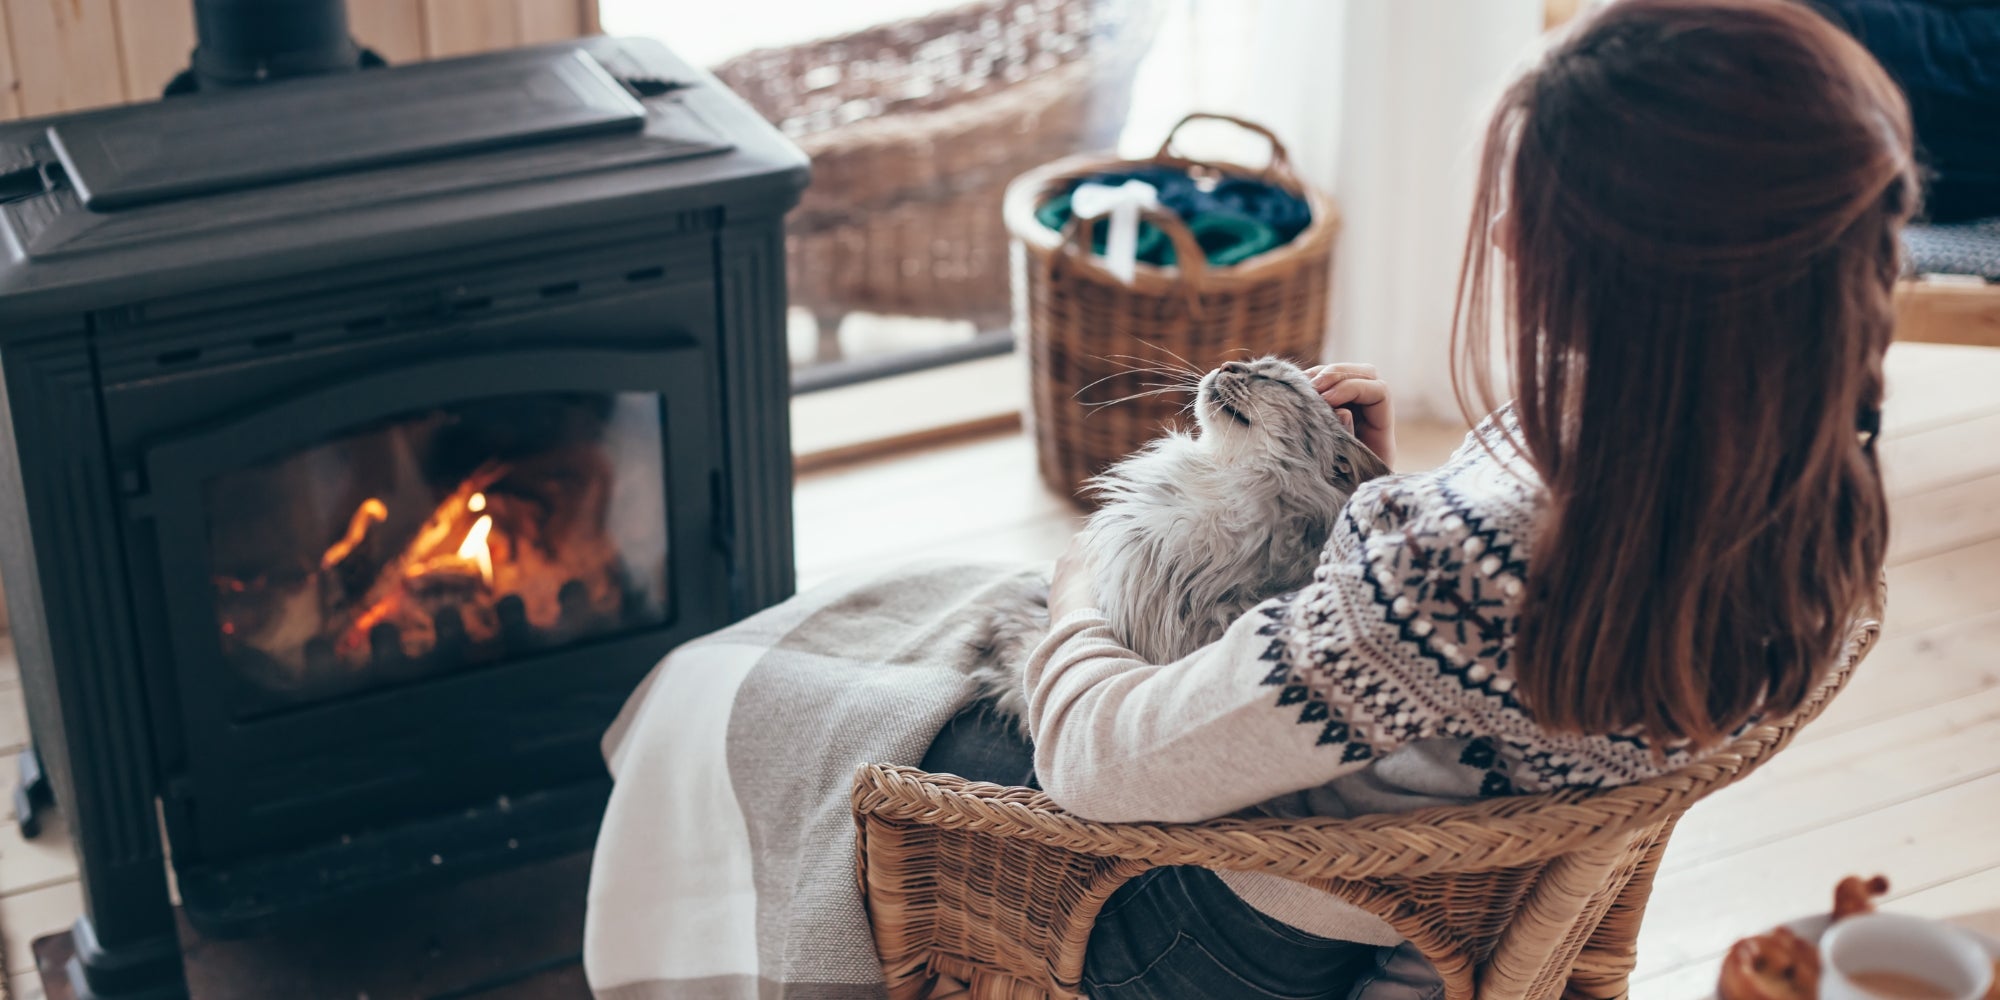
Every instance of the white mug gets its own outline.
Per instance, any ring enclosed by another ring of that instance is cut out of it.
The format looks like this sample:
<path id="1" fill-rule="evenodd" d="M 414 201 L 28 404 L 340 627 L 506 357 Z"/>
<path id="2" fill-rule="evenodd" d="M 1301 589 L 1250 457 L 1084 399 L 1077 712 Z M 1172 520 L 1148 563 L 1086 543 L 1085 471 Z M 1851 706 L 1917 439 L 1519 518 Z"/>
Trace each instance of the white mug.
<path id="1" fill-rule="evenodd" d="M 1868 988 L 1870 978 L 1886 974 L 1919 980 L 1933 987 L 1936 1000 L 1980 1000 L 1990 988 L 1994 973 L 1994 959 L 1981 944 L 1965 932 L 1944 923 L 1906 915 L 1877 913 L 1850 917 L 1835 923 L 1821 940 L 1821 1000 L 1908 1000 L 1913 994 L 1890 992 Z"/>

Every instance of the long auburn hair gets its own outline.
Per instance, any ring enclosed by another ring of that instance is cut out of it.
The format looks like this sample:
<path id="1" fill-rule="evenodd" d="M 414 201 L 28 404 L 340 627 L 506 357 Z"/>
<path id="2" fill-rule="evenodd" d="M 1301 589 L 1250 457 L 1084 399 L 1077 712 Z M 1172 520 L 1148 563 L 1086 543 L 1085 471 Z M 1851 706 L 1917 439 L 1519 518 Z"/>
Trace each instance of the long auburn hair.
<path id="1" fill-rule="evenodd" d="M 1900 258 L 1897 233 L 1917 202 L 1908 110 L 1899 90 L 1859 44 L 1795 0 L 1616 0 L 1581 22 L 1505 94 L 1489 129 L 1454 318 L 1455 381 L 1468 416 L 1496 404 L 1495 369 L 1510 373 L 1520 446 L 1545 486 L 1549 513 L 1534 541 L 1514 660 L 1518 696 L 1545 729 L 1642 735 L 1663 744 L 1714 745 L 1758 712 L 1788 713 L 1804 702 L 1836 658 L 1855 615 L 1874 611 L 1889 525 L 1874 447 Z"/>

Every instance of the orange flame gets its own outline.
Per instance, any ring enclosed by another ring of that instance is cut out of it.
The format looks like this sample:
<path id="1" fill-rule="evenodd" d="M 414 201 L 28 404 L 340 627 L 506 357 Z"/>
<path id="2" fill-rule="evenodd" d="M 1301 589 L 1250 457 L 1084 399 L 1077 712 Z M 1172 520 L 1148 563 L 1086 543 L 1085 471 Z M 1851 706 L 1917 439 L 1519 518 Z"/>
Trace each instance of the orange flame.
<path id="1" fill-rule="evenodd" d="M 346 559 L 365 539 L 368 532 L 375 524 L 385 521 L 388 513 L 385 505 L 381 500 L 371 497 L 364 501 L 351 516 L 346 532 L 342 539 L 325 551 L 321 563 L 321 570 L 330 569 Z"/>
<path id="2" fill-rule="evenodd" d="M 472 526 L 457 552 L 459 558 L 475 562 L 485 583 L 489 586 L 493 583 L 493 557 L 487 540 L 493 526 L 492 515 L 482 515 Z M 483 508 L 483 496 L 475 494 L 474 501 L 482 501 L 471 507 L 475 512 Z"/>

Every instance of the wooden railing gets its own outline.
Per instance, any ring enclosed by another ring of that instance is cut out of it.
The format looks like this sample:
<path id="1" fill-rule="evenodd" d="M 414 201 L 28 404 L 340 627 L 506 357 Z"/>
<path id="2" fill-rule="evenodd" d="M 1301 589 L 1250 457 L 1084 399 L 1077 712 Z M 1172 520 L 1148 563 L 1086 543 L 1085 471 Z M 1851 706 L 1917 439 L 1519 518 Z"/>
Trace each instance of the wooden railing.
<path id="1" fill-rule="evenodd" d="M 1903 282 L 1898 288 L 1896 301 L 1898 316 L 1896 337 L 1899 341 L 1966 345 L 2000 348 L 2000 283 L 1983 283 L 1970 279 L 1932 280 Z"/>
<path id="2" fill-rule="evenodd" d="M 0 0 L 0 119 L 41 115 L 155 98 L 170 79 L 186 65 L 194 43 L 191 0 Z M 349 0 L 351 28 L 357 39 L 394 63 L 513 47 L 598 32 L 596 0 Z"/>

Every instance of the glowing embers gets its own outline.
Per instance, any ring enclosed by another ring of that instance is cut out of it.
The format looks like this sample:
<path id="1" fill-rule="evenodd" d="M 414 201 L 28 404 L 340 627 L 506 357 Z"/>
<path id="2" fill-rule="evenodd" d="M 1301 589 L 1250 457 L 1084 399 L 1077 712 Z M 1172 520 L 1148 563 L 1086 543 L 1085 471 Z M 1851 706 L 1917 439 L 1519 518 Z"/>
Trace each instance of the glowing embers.
<path id="1" fill-rule="evenodd" d="M 667 529 L 657 397 L 525 397 L 526 404 L 468 414 L 433 411 L 228 476 L 209 492 L 218 633 L 224 655 L 260 689 L 283 703 L 487 662 L 666 620 Z"/>

